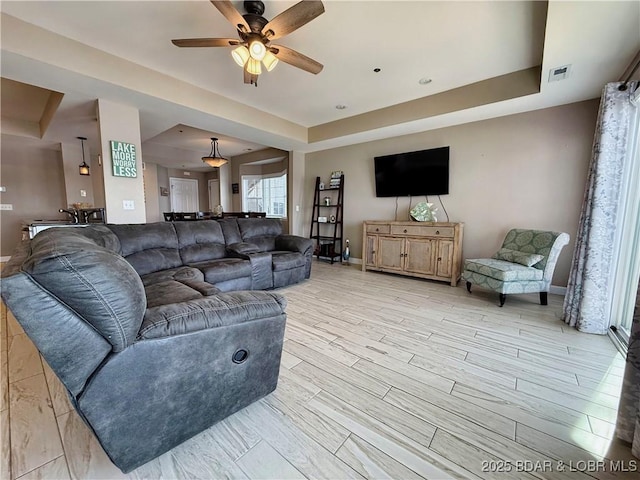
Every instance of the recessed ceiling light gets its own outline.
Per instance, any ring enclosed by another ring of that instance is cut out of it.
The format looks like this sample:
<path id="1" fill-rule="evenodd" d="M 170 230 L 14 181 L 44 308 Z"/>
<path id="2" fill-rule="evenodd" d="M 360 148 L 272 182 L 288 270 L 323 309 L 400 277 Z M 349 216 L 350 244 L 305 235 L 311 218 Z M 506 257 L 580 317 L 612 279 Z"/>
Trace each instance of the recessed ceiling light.
<path id="1" fill-rule="evenodd" d="M 377 67 L 372 70 L 376 73 L 379 73 L 381 70 L 382 69 Z"/>
<path id="2" fill-rule="evenodd" d="M 343 110 L 347 108 L 347 105 L 341 104 L 339 104 L 334 107 L 339 110 Z"/>
<path id="3" fill-rule="evenodd" d="M 426 85 L 432 82 L 432 79 L 424 77 L 420 79 L 418 83 L 421 85 Z"/>

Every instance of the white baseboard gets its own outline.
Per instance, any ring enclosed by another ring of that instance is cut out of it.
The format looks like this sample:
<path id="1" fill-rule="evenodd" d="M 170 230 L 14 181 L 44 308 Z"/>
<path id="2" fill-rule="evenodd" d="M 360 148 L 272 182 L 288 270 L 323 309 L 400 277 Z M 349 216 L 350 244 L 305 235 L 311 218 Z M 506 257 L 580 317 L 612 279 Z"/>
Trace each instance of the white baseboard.
<path id="1" fill-rule="evenodd" d="M 11 256 L 0 256 L 0 262 L 8 262 L 10 260 Z"/>
<path id="2" fill-rule="evenodd" d="M 348 263 L 353 264 L 362 265 L 362 260 L 363 259 L 359 258 L 350 257 Z"/>
<path id="3" fill-rule="evenodd" d="M 563 296 L 566 295 L 567 288 L 566 287 L 551 285 L 550 288 L 549 293 Z"/>

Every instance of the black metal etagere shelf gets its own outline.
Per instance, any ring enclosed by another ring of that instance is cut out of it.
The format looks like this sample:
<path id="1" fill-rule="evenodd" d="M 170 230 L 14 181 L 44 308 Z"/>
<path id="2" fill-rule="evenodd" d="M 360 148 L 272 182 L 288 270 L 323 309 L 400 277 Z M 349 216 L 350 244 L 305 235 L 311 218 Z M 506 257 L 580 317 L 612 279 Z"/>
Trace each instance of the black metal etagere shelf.
<path id="1" fill-rule="evenodd" d="M 339 180 L 339 185 L 326 188 L 321 188 L 321 181 L 320 176 L 316 178 L 313 209 L 310 228 L 310 237 L 315 243 L 314 255 L 319 259 L 328 260 L 333 264 L 336 260 L 340 260 L 343 248 L 343 219 L 344 175 L 340 175 Z M 324 193 L 324 198 L 320 198 Z"/>

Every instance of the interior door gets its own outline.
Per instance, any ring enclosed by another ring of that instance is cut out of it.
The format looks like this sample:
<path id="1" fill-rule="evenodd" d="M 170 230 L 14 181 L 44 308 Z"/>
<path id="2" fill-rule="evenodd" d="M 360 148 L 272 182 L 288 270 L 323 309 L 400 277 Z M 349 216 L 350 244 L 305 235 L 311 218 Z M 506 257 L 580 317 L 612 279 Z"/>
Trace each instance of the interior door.
<path id="1" fill-rule="evenodd" d="M 209 211 L 213 211 L 216 206 L 221 205 L 220 186 L 220 181 L 215 179 L 208 180 L 209 204 Z"/>
<path id="2" fill-rule="evenodd" d="M 194 179 L 175 178 L 171 176 L 170 181 L 170 189 L 171 211 L 176 212 L 195 212 L 199 211 L 198 192 L 198 181 Z"/>

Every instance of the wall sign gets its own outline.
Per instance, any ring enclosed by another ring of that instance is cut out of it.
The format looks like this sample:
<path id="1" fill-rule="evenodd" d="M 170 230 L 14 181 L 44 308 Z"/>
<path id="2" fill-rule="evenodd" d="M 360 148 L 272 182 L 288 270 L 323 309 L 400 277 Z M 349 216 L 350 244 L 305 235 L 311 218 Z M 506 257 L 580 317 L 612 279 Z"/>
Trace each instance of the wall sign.
<path id="1" fill-rule="evenodd" d="M 136 148 L 134 144 L 117 141 L 110 141 L 112 161 L 113 176 L 136 178 L 137 176 L 137 163 Z"/>

